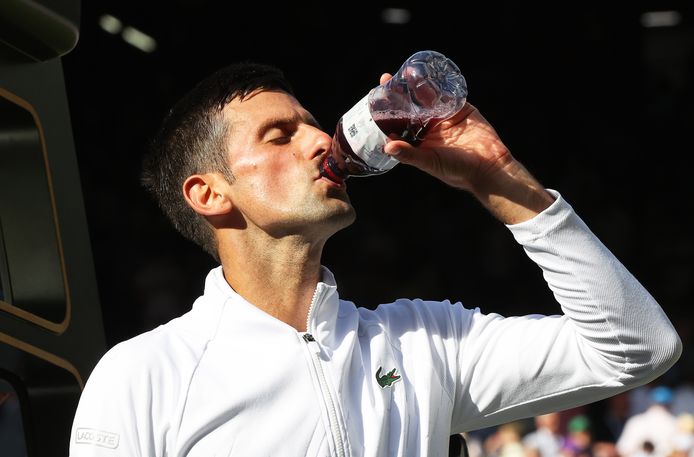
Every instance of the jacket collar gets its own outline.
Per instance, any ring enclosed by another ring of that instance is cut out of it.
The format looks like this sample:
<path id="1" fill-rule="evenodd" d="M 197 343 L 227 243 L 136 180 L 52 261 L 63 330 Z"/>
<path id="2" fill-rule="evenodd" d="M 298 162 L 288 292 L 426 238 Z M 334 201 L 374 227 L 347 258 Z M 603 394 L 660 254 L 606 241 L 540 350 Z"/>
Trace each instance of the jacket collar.
<path id="1" fill-rule="evenodd" d="M 333 273 L 327 268 L 323 266 L 321 268 L 322 276 L 321 280 L 317 285 L 309 312 L 307 318 L 307 332 L 311 333 L 318 342 L 324 345 L 331 347 L 336 343 L 332 340 L 336 334 L 336 328 L 339 309 L 339 296 L 337 292 L 337 286 Z"/>
<path id="2" fill-rule="evenodd" d="M 233 290 L 224 277 L 222 265 L 213 269 L 208 273 L 205 283 L 204 300 L 195 301 L 194 310 L 209 313 L 217 316 L 219 327 L 222 332 L 230 330 L 241 322 L 248 324 L 255 324 L 264 327 L 268 325 L 287 330 L 293 328 L 261 310 L 246 300 Z M 320 343 L 329 345 L 330 335 L 334 333 L 339 309 L 339 299 L 336 282 L 333 274 L 328 268 L 321 266 L 321 281 L 317 284 L 307 318 L 307 332 L 312 334 Z"/>

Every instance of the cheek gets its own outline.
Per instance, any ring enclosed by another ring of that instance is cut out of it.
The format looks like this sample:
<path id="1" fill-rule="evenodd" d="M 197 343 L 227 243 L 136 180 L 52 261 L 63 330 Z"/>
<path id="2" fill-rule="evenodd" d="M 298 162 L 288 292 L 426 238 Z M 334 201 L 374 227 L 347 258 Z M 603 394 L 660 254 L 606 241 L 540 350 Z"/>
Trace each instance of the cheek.
<path id="1" fill-rule="evenodd" d="M 278 166 L 274 163 L 266 166 L 257 166 L 252 169 L 249 169 L 250 173 L 245 173 L 237 178 L 237 182 L 242 182 L 245 188 L 243 193 L 247 199 L 254 201 L 256 205 L 269 209 L 273 207 L 281 207 L 286 206 L 286 202 L 297 192 L 300 185 L 297 174 L 290 168 Z"/>
<path id="2" fill-rule="evenodd" d="M 305 179 L 295 161 L 291 160 L 291 156 L 285 156 L 274 160 L 270 160 L 258 165 L 257 169 L 253 171 L 260 182 L 269 190 L 275 193 L 283 193 L 283 191 L 288 191 L 301 185 L 301 180 Z"/>

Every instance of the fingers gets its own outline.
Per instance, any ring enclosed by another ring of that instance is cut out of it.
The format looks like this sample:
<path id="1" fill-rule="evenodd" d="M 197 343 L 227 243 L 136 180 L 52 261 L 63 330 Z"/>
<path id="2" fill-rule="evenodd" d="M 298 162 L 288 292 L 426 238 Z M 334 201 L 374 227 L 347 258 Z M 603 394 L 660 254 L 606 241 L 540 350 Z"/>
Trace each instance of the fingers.
<path id="1" fill-rule="evenodd" d="M 383 73 L 380 78 L 379 83 L 381 85 L 385 83 L 392 78 L 392 75 L 388 73 Z"/>

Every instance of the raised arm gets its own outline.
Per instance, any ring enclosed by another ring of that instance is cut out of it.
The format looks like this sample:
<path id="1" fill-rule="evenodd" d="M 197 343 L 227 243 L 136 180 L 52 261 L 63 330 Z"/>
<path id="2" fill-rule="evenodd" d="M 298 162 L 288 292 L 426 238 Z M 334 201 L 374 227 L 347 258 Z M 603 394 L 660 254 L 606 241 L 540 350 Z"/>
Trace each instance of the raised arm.
<path id="1" fill-rule="evenodd" d="M 394 155 L 403 163 L 417 167 L 449 185 L 469 191 L 496 217 L 508 227 L 529 256 L 543 271 L 544 277 L 561 307 L 563 315 L 504 318 L 493 314 L 485 315 L 477 311 L 463 312 L 460 322 L 458 360 L 453 369 L 457 384 L 452 431 L 468 430 L 595 401 L 652 380 L 666 371 L 680 357 L 681 343 L 672 325 L 658 303 L 596 237 L 557 192 L 546 190 L 511 154 L 492 127 L 474 106 L 468 104 L 455 116 L 432 129 L 418 148 L 398 140 L 386 144 L 385 152 Z"/>

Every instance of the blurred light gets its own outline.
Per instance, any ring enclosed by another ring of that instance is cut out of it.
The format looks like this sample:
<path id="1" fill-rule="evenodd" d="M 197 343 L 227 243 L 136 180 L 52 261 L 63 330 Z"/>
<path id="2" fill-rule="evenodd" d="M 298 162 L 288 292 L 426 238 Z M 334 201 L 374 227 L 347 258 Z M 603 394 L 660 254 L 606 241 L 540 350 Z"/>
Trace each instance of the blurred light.
<path id="1" fill-rule="evenodd" d="M 672 27 L 680 24 L 682 17 L 680 13 L 676 11 L 658 11 L 656 12 L 646 12 L 641 15 L 641 23 L 645 28 L 662 27 Z"/>
<path id="2" fill-rule="evenodd" d="M 99 24 L 102 29 L 107 32 L 111 34 L 116 34 L 120 33 L 123 27 L 122 22 L 117 18 L 113 16 L 108 14 L 103 14 L 99 19 Z"/>
<path id="3" fill-rule="evenodd" d="M 405 24 L 409 22 L 411 17 L 411 14 L 409 10 L 402 8 L 387 8 L 382 11 L 381 16 L 383 22 L 390 24 Z"/>
<path id="4" fill-rule="evenodd" d="M 144 52 L 149 53 L 155 50 L 157 45 L 155 40 L 151 37 L 143 32 L 131 26 L 126 26 L 122 32 L 122 38 L 128 43 Z"/>

